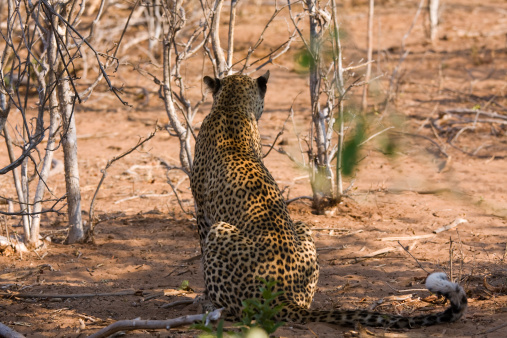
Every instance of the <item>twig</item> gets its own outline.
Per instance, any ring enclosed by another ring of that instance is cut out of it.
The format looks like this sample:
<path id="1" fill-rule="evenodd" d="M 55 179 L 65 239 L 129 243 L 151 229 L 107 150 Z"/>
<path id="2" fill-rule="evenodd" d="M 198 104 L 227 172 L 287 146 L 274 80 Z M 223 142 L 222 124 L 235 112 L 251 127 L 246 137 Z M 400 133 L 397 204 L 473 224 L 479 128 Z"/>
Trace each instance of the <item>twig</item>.
<path id="1" fill-rule="evenodd" d="M 483 115 L 492 118 L 496 118 L 500 119 L 507 120 L 507 115 L 503 115 L 496 112 L 480 110 L 481 109 L 474 109 L 458 108 L 454 108 L 452 109 L 448 109 L 444 111 L 444 113 L 455 114 L 466 114 L 479 115 Z"/>
<path id="2" fill-rule="evenodd" d="M 25 336 L 7 326 L 1 323 L 0 324 L 0 337 L 15 338 L 25 338 Z"/>
<path id="3" fill-rule="evenodd" d="M 141 199 L 147 198 L 164 197 L 168 197 L 174 194 L 171 191 L 170 193 L 164 194 L 144 194 L 132 196 L 115 201 L 114 204 L 118 204 L 123 202 L 140 198 Z"/>
<path id="4" fill-rule="evenodd" d="M 473 125 L 468 127 L 470 128 L 468 129 L 475 130 L 477 122 L 478 123 L 495 123 L 501 125 L 507 125 L 507 121 L 502 121 L 495 119 L 480 119 L 476 118 L 472 120 L 470 119 L 462 119 L 459 121 L 449 121 L 448 120 L 447 125 L 451 126 L 463 124 L 473 123 Z"/>
<path id="5" fill-rule="evenodd" d="M 178 306 L 181 305 L 185 305 L 192 304 L 196 301 L 193 299 L 187 299 L 185 300 L 180 300 L 165 304 L 159 307 L 166 309 L 167 308 Z"/>
<path id="6" fill-rule="evenodd" d="M 342 68 L 344 72 L 353 70 L 361 68 L 369 65 L 375 63 L 375 60 L 371 60 L 371 61 L 366 62 L 356 65 Z M 368 83 L 368 80 L 363 81 L 367 83 Z"/>
<path id="7" fill-rule="evenodd" d="M 100 61 L 99 56 L 100 56 L 98 52 L 96 52 L 92 45 L 66 20 L 58 13 L 54 9 L 48 2 L 47 0 L 40 0 L 46 6 L 44 7 L 52 13 L 50 14 L 57 16 L 61 21 L 65 23 L 67 27 L 79 37 L 82 41 L 84 43 L 93 51 L 96 57 L 100 72 L 102 73 L 106 82 L 108 86 L 118 99 L 125 105 L 130 106 L 127 102 L 122 100 L 118 93 L 119 93 L 118 88 L 114 87 L 111 82 L 108 76 L 104 67 Z"/>
<path id="8" fill-rule="evenodd" d="M 380 238 L 381 241 L 396 241 L 405 240 L 409 241 L 419 239 L 431 238 L 435 236 L 435 234 L 427 234 L 425 235 L 412 236 L 398 237 L 390 237 Z"/>
<path id="9" fill-rule="evenodd" d="M 303 199 L 307 199 L 313 201 L 313 197 L 309 196 L 300 196 L 298 197 L 297 197 L 287 200 L 286 203 L 288 205 L 291 203 L 295 202 L 295 201 Z"/>
<path id="10" fill-rule="evenodd" d="M 484 159 L 490 159 L 499 160 L 507 158 L 505 157 L 507 156 L 491 155 L 478 155 L 464 150 L 458 147 L 452 143 L 449 143 L 451 147 L 469 156 Z"/>
<path id="11" fill-rule="evenodd" d="M 370 0 L 369 3 L 368 19 L 367 28 L 367 67 L 365 77 L 366 84 L 363 88 L 362 105 L 362 111 L 365 112 L 367 107 L 368 82 L 370 78 L 371 74 L 372 53 L 373 47 L 372 26 L 373 28 L 374 6 L 374 0 Z"/>
<path id="12" fill-rule="evenodd" d="M 390 126 L 372 135 L 368 138 L 359 144 L 359 146 L 361 146 L 377 136 L 389 130 L 394 128 L 394 126 Z"/>
<path id="13" fill-rule="evenodd" d="M 389 248 L 384 248 L 376 251 L 372 253 L 363 256 L 357 257 L 354 258 L 372 258 L 376 256 L 396 251 L 396 248 L 394 247 L 387 247 Z"/>
<path id="14" fill-rule="evenodd" d="M 73 294 L 29 294 L 12 292 L 8 293 L 0 293 L 0 298 L 34 298 L 38 299 L 53 298 L 81 298 L 104 297 L 115 296 L 138 295 L 142 295 L 143 291 L 129 290 L 125 290 L 127 291 L 123 291 L 108 293 L 95 293 Z"/>
<path id="15" fill-rule="evenodd" d="M 456 218 L 453 222 L 445 226 L 439 228 L 433 231 L 434 234 L 437 234 L 441 232 L 446 231 L 455 227 L 462 223 L 469 222 L 465 219 L 460 218 Z"/>
<path id="16" fill-rule="evenodd" d="M 249 67 L 267 58 L 270 58 L 254 70 L 246 75 L 254 72 L 258 70 L 267 64 L 272 63 L 272 61 L 276 59 L 283 54 L 289 49 L 291 44 L 295 37 L 297 28 L 293 32 L 289 37 L 287 41 L 284 42 L 277 47 L 271 50 L 271 52 L 264 56 L 249 64 L 250 57 L 263 42 L 264 40 L 264 34 L 272 22 L 276 17 L 285 7 L 289 7 L 290 3 L 279 8 L 275 4 L 275 11 L 265 25 L 263 31 L 261 32 L 257 41 L 253 46 L 249 47 L 247 54 L 245 57 L 235 62 L 231 67 L 243 62 L 244 60 L 244 64 L 242 68 L 239 73 L 243 74 Z M 283 47 L 284 45 L 285 47 L 283 50 L 276 54 L 275 53 Z M 291 4 L 294 4 L 300 2 L 299 0 Z"/>
<path id="17" fill-rule="evenodd" d="M 451 236 L 449 239 L 449 275 L 451 280 L 453 280 L 453 241 Z"/>
<path id="18" fill-rule="evenodd" d="M 312 226 L 311 230 L 314 231 L 328 231 L 333 230 L 333 231 L 350 232 L 351 230 L 352 229 L 342 228 L 313 228 Z"/>
<path id="19" fill-rule="evenodd" d="M 188 215 L 192 215 L 195 217 L 194 213 L 190 211 L 186 211 L 183 205 L 178 193 L 177 192 L 177 188 L 172 182 L 168 174 L 169 174 L 169 171 L 166 172 L 167 182 L 171 187 L 173 191 L 179 205 L 181 209 L 184 213 Z"/>
<path id="20" fill-rule="evenodd" d="M 62 205 L 60 209 L 55 209 L 56 205 L 67 198 L 66 194 L 61 197 L 56 199 L 49 199 L 41 201 L 39 202 L 54 202 L 54 204 L 50 207 L 44 210 L 39 211 L 35 212 L 22 211 L 16 212 L 8 212 L 0 211 L 1 216 L 2 215 L 15 216 L 32 216 L 37 215 L 54 212 L 55 213 L 59 215 L 61 215 L 60 210 L 61 210 L 67 205 Z M 28 206 L 34 205 L 35 204 L 29 203 L 23 203 L 23 205 Z M 7 201 L 11 201 L 10 199 Z"/>
<path id="21" fill-rule="evenodd" d="M 487 290 L 492 292 L 499 293 L 507 292 L 507 285 L 503 286 L 499 286 L 497 287 L 490 284 L 487 280 L 487 276 L 484 276 L 483 280 L 483 284 L 484 286 Z"/>
<path id="22" fill-rule="evenodd" d="M 2 175 L 16 168 L 21 165 L 24 159 L 29 156 L 32 150 L 37 147 L 38 144 L 41 143 L 44 138 L 44 132 L 43 132 L 38 135 L 35 136 L 37 137 L 30 138 L 30 142 L 29 143 L 24 149 L 22 153 L 17 159 L 13 161 L 8 165 L 1 169 L 0 170 L 0 175 Z"/>
<path id="23" fill-rule="evenodd" d="M 480 333 L 481 335 L 484 334 L 488 334 L 492 332 L 496 331 L 503 328 L 507 326 L 507 322 L 505 323 L 504 323 L 500 325 L 490 329 L 482 332 Z"/>
<path id="24" fill-rule="evenodd" d="M 406 248 L 398 241 L 397 241 L 398 243 L 403 249 L 405 251 L 414 259 L 421 269 L 427 273 L 428 275 L 430 274 L 421 264 L 417 259 L 417 258 L 414 257 L 407 248 Z"/>
<path id="25" fill-rule="evenodd" d="M 440 146 L 440 145 L 428 137 L 422 135 L 409 133 L 406 132 L 392 131 L 392 133 L 400 134 L 401 135 L 405 135 L 409 136 L 422 138 L 429 141 L 437 147 L 437 148 L 440 152 L 442 154 L 446 157 L 450 157 L 449 156 Z"/>
<path id="26" fill-rule="evenodd" d="M 220 43 L 219 33 L 220 17 L 222 7 L 223 3 L 223 0 L 216 0 L 213 10 L 213 15 L 210 35 L 211 33 L 212 48 L 215 58 L 217 62 L 218 74 L 215 75 L 219 78 L 222 78 L 225 72 L 227 67 L 227 63 L 222 49 Z"/>
<path id="27" fill-rule="evenodd" d="M 294 118 L 294 111 L 291 105 L 291 119 L 294 131 L 295 134 L 298 142 L 298 145 L 299 149 L 302 159 L 303 166 L 306 166 L 305 158 L 303 150 L 301 143 L 301 138 L 300 140 L 299 134 L 296 129 L 296 126 Z M 294 100 L 293 103 L 295 100 L 294 98 Z M 298 94 L 299 96 L 299 93 Z"/>
<path id="28" fill-rule="evenodd" d="M 88 338 L 100 338 L 107 337 L 116 332 L 121 331 L 126 331 L 144 329 L 168 329 L 201 321 L 206 317 L 206 321 L 215 321 L 219 319 L 223 310 L 223 308 L 214 311 L 206 315 L 207 314 L 190 315 L 167 320 L 122 320 L 114 323 L 89 336 Z"/>
<path id="29" fill-rule="evenodd" d="M 361 256 L 350 257 L 346 257 L 338 258 L 342 260 L 351 259 L 358 259 L 373 258 L 377 256 L 398 250 L 394 247 L 388 247 L 376 251 L 372 253 Z M 339 250 L 343 249 L 343 247 L 342 247 L 325 247 L 321 248 L 317 248 L 317 251 Z"/>
<path id="30" fill-rule="evenodd" d="M 463 244 L 461 240 L 460 234 L 457 228 L 456 230 L 456 234 L 457 232 L 459 242 L 460 260 L 460 266 L 459 273 L 457 281 L 460 282 L 461 282 L 462 277 L 463 273 L 464 257 L 463 248 Z"/>
<path id="31" fill-rule="evenodd" d="M 292 7 L 291 5 L 299 2 L 299 1 L 292 3 L 288 0 L 287 1 L 287 2 L 289 9 L 289 14 L 292 22 L 300 37 L 306 48 L 306 50 L 310 55 L 313 61 L 314 60 L 316 59 L 315 55 L 313 55 L 313 49 L 311 48 L 310 47 L 299 28 L 295 18 L 294 17 L 292 11 Z"/>
<path id="32" fill-rule="evenodd" d="M 399 290 L 390 285 L 389 283 L 384 281 L 385 284 L 390 288 L 396 292 L 401 293 L 406 292 L 423 291 L 427 291 L 427 289 L 413 289 Z"/>
<path id="33" fill-rule="evenodd" d="M 193 213 L 189 211 L 186 211 L 183 206 L 178 194 L 177 191 L 178 186 L 183 182 L 183 179 L 178 182 L 176 186 L 173 184 L 169 176 L 169 172 L 176 169 L 179 170 L 183 171 L 188 177 L 190 177 L 190 173 L 185 169 L 186 168 L 173 166 L 163 159 L 158 157 L 155 158 L 166 168 L 166 174 L 167 182 L 171 187 L 173 191 L 178 203 L 180 207 L 183 212 L 189 215 L 193 215 Z"/>
<path id="34" fill-rule="evenodd" d="M 298 166 L 303 168 L 306 166 L 302 163 L 300 162 L 296 159 L 289 153 L 282 148 L 281 147 L 279 148 L 274 148 L 274 150 L 281 154 L 285 155 L 293 162 Z"/>
<path id="35" fill-rule="evenodd" d="M 275 145 L 278 139 L 284 132 L 286 123 L 287 123 L 291 116 L 292 106 L 291 107 L 289 113 L 287 117 L 282 126 L 282 129 L 279 131 L 269 149 L 265 155 L 264 154 L 263 158 L 266 158 L 269 154 Z M 296 95 L 296 97 L 294 100 L 298 97 Z M 293 102 L 294 104 L 294 101 Z"/>
<path id="36" fill-rule="evenodd" d="M 403 63 L 410 52 L 409 50 L 405 50 L 405 41 L 409 36 L 418 18 L 422 8 L 426 0 L 420 0 L 420 2 L 411 24 L 409 28 L 402 38 L 401 45 L 400 53 L 400 57 L 399 61 L 397 65 L 394 69 L 390 80 L 385 107 L 384 110 L 384 115 L 387 111 L 390 103 L 396 95 L 393 92 L 395 86 L 395 82 L 399 82 L 398 76 L 397 76 L 400 70 Z"/>
<path id="37" fill-rule="evenodd" d="M 228 39 L 227 60 L 226 64 L 227 70 L 227 75 L 232 75 L 232 63 L 233 55 L 234 47 L 233 49 L 234 43 L 234 29 L 236 18 L 236 6 L 238 2 L 238 0 L 231 0 L 230 3 L 230 15 L 229 26 Z"/>
<path id="38" fill-rule="evenodd" d="M 91 237 L 93 236 L 94 222 L 94 204 L 100 188 L 107 175 L 107 169 L 115 162 L 128 155 L 140 147 L 145 143 L 155 136 L 156 132 L 158 131 L 158 127 L 156 126 L 154 131 L 148 136 L 144 140 L 140 139 L 135 146 L 131 148 L 119 155 L 114 157 L 108 161 L 104 169 L 101 170 L 102 176 L 98 184 L 94 194 L 90 205 L 89 214 L 89 222 L 90 226 L 88 230 L 88 236 Z"/>

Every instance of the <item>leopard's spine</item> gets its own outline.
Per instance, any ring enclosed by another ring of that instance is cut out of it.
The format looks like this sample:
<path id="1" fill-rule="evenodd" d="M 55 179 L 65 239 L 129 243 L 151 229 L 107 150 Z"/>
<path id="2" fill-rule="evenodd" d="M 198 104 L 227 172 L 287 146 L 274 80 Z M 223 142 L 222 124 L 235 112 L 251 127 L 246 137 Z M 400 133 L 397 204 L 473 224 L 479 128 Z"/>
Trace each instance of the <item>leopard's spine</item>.
<path id="1" fill-rule="evenodd" d="M 433 273 L 426 279 L 426 286 L 431 292 L 442 295 L 450 301 L 451 305 L 445 311 L 433 314 L 409 317 L 373 312 L 365 310 L 311 310 L 303 309 L 295 305 L 287 305 L 286 309 L 282 310 L 281 317 L 288 317 L 287 320 L 297 322 L 323 322 L 336 324 L 346 326 L 352 326 L 358 323 L 368 326 L 378 327 L 401 328 L 412 328 L 456 321 L 463 316 L 467 308 L 467 300 L 465 290 L 459 285 L 449 281 L 444 273 Z"/>

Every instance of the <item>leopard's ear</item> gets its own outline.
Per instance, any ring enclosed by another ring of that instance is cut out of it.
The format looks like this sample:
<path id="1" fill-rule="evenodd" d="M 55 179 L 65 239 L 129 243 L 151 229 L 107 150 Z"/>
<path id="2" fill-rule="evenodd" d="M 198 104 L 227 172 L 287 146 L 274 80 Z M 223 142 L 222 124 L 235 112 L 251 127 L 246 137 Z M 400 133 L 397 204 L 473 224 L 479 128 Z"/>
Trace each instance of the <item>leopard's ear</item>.
<path id="1" fill-rule="evenodd" d="M 270 74 L 269 69 L 266 73 L 258 78 L 257 77 L 257 81 L 260 91 L 261 95 L 263 98 L 265 94 L 267 89 L 267 84 L 269 77 Z"/>
<path id="2" fill-rule="evenodd" d="M 220 79 L 216 78 L 214 79 L 208 76 L 205 76 L 203 79 L 204 82 L 212 92 L 214 96 L 218 91 L 220 89 L 221 85 Z"/>

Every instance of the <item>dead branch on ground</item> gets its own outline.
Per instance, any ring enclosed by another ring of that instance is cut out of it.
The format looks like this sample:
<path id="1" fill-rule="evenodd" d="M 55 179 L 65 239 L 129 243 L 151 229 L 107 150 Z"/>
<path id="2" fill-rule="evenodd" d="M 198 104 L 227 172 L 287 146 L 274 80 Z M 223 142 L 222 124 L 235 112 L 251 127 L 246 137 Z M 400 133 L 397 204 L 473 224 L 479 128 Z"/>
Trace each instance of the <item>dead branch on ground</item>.
<path id="1" fill-rule="evenodd" d="M 449 230 L 458 226 L 459 224 L 469 222 L 465 219 L 460 218 L 456 218 L 454 221 L 447 225 L 439 228 L 433 231 L 434 234 L 437 234 L 441 232 Z"/>
<path id="2" fill-rule="evenodd" d="M 365 81 L 366 83 L 363 88 L 362 103 L 361 102 L 362 107 L 362 111 L 365 112 L 367 108 L 368 83 L 370 80 L 371 72 L 371 68 L 373 52 L 373 28 L 374 6 L 374 0 L 369 0 L 368 22 L 367 27 L 367 67 L 365 77 Z"/>
<path id="3" fill-rule="evenodd" d="M 208 314 L 191 315 L 165 320 L 122 320 L 114 323 L 89 336 L 88 338 L 100 338 L 107 337 L 118 331 L 127 331 L 143 329 L 148 329 L 152 330 L 161 329 L 169 330 L 171 328 L 187 325 L 202 321 L 206 319 L 207 322 L 212 321 L 216 321 L 220 318 L 223 308 L 220 308 Z"/>
<path id="4" fill-rule="evenodd" d="M 16 331 L 5 325 L 0 322 L 0 337 L 15 338 L 25 338 L 25 336 Z"/>
<path id="5" fill-rule="evenodd" d="M 487 334 L 491 333 L 495 331 L 497 331 L 505 327 L 507 327 L 507 323 L 504 323 L 500 325 L 487 330 L 480 333 L 478 334 Z"/>
<path id="6" fill-rule="evenodd" d="M 103 297 L 120 296 L 137 295 L 141 296 L 144 292 L 140 290 L 127 290 L 125 291 L 114 292 L 108 293 L 95 293 L 73 294 L 41 294 L 39 293 L 35 294 L 12 292 L 4 293 L 0 293 L 0 298 L 6 298 L 10 299 L 13 298 L 46 299 L 52 299 L 59 298 L 63 299 L 74 298 L 84 298 Z"/>
<path id="7" fill-rule="evenodd" d="M 187 305 L 192 304 L 196 301 L 193 299 L 188 299 L 184 300 L 180 300 L 165 304 L 159 307 L 166 309 L 168 308 L 177 306 L 182 305 Z"/>
<path id="8" fill-rule="evenodd" d="M 494 286 L 490 284 L 487 280 L 487 276 L 484 276 L 483 280 L 483 284 L 485 288 L 489 291 L 497 293 L 507 293 L 507 284 L 499 286 Z"/>
<path id="9" fill-rule="evenodd" d="M 507 132 L 507 116 L 493 111 L 487 111 L 479 109 L 453 108 L 440 113 L 438 117 L 429 119 L 430 125 L 436 136 L 440 138 L 439 135 L 445 135 L 447 144 L 465 154 L 469 156 L 480 158 L 489 158 L 502 159 L 506 156 L 491 154 L 478 154 L 478 152 L 485 148 L 484 144 L 480 146 L 473 151 L 468 151 L 463 149 L 457 145 L 459 137 L 467 132 L 480 132 L 485 127 L 489 127 L 489 133 L 493 136 L 501 136 Z M 479 118 L 482 116 L 487 118 Z M 471 115 L 473 117 L 466 117 Z"/>

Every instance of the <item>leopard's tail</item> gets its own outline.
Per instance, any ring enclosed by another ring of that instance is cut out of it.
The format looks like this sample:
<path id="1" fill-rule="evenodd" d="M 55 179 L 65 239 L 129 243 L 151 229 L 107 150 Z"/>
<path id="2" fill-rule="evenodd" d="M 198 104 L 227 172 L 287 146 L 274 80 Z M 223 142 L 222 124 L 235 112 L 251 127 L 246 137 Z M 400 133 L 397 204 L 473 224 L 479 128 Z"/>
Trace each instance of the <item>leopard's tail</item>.
<path id="1" fill-rule="evenodd" d="M 467 308 L 467 299 L 464 289 L 459 285 L 448 280 L 445 273 L 433 273 L 426 279 L 426 286 L 431 292 L 442 295 L 450 301 L 451 305 L 445 311 L 433 314 L 410 317 L 406 317 L 360 310 L 308 310 L 295 306 L 288 306 L 285 313 L 290 321 L 299 322 L 324 322 L 347 326 L 352 326 L 358 323 L 368 326 L 398 328 L 412 328 L 456 321 L 463 316 Z"/>

